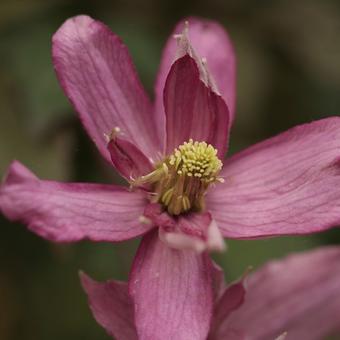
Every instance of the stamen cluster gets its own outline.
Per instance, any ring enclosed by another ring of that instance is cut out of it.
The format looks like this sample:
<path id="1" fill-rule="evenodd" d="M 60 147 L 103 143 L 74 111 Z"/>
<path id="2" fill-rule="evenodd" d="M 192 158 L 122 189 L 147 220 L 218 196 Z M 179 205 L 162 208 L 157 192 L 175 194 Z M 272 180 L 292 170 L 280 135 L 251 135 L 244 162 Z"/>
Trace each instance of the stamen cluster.
<path id="1" fill-rule="evenodd" d="M 174 152 L 169 156 L 151 173 L 136 180 L 135 185 L 148 183 L 152 185 L 152 190 L 154 194 L 150 200 L 161 203 L 168 212 L 173 215 L 178 215 L 184 212 L 191 211 L 202 211 L 204 208 L 204 196 L 209 186 L 215 182 L 222 182 L 224 179 L 217 177 L 222 167 L 222 163 L 217 156 L 217 150 L 211 145 L 204 142 L 193 141 L 192 139 L 184 143 L 174 150 Z"/>
<path id="2" fill-rule="evenodd" d="M 210 182 L 216 180 L 216 174 L 222 169 L 222 163 L 217 156 L 217 150 L 211 145 L 204 142 L 193 141 L 191 138 L 189 142 L 185 142 L 176 149 L 169 159 L 169 164 L 175 167 L 178 175 L 185 175 L 190 177 L 192 176 L 197 177 L 204 181 Z"/>

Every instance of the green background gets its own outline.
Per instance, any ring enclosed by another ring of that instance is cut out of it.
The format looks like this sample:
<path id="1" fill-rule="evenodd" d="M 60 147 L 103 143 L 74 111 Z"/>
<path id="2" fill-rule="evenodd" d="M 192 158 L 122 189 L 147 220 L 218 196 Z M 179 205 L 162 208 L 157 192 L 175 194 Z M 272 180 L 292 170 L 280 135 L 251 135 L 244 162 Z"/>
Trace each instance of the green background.
<path id="1" fill-rule="evenodd" d="M 108 24 L 128 45 L 143 82 L 151 95 L 162 47 L 177 20 L 188 15 L 197 15 L 217 20 L 227 28 L 235 44 L 238 63 L 238 91 L 237 116 L 231 138 L 231 153 L 300 123 L 338 114 L 340 109 L 340 1 L 287 0 L 283 1 L 240 1 L 212 0 L 206 1 L 154 0 L 132 1 L 0 0 L 0 176 L 13 158 L 20 160 L 42 178 L 62 180 L 111 183 L 120 181 L 114 172 L 104 163 L 84 132 L 73 110 L 59 87 L 54 74 L 50 55 L 51 37 L 64 20 L 76 14 L 88 14 Z M 23 225 L 10 223 L 0 216 L 0 340 L 108 339 L 107 335 L 93 320 L 78 278 L 78 269 L 83 270 L 98 280 L 113 278 L 126 279 L 138 241 L 132 241 L 114 245 L 110 244 L 83 242 L 67 245 L 52 244 L 27 231 Z M 334 230 L 320 234 L 306 237 L 279 238 L 254 241 L 226 241 L 230 251 L 215 258 L 225 268 L 227 279 L 234 280 L 250 265 L 257 267 L 269 259 L 280 257 L 292 251 L 308 249 L 325 244 L 340 243 L 340 231 Z"/>

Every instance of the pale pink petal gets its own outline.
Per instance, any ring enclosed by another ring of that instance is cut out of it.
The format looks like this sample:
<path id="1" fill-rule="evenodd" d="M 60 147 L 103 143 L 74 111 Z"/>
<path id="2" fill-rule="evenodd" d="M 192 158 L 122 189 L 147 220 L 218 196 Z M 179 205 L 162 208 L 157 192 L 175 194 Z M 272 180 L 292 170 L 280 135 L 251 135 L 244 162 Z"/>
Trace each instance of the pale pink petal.
<path id="1" fill-rule="evenodd" d="M 155 89 L 156 95 L 156 110 L 163 113 L 163 90 L 167 76 L 172 65 L 175 60 L 184 55 L 179 50 L 182 46 L 178 46 L 179 42 L 179 38 L 175 39 L 175 36 L 181 34 L 185 29 L 185 21 L 188 21 L 188 31 L 189 49 L 193 49 L 199 59 L 206 58 L 206 67 L 210 75 L 215 81 L 218 90 L 227 104 L 232 120 L 235 112 L 236 84 L 236 60 L 233 46 L 225 30 L 217 22 L 195 18 L 189 18 L 178 23 L 168 41 L 163 52 L 161 63 L 158 75 Z"/>
<path id="2" fill-rule="evenodd" d="M 283 333 L 276 338 L 275 340 L 285 340 L 287 336 L 287 332 L 285 332 Z"/>
<path id="3" fill-rule="evenodd" d="M 171 248 L 186 250 L 192 250 L 198 253 L 200 253 L 206 250 L 211 251 L 224 251 L 226 247 L 222 236 L 214 220 L 212 220 L 210 213 L 191 213 L 175 218 L 171 216 L 158 204 L 148 204 L 145 209 L 144 216 L 151 221 L 154 225 L 159 227 L 159 236 L 161 240 Z"/>
<path id="4" fill-rule="evenodd" d="M 108 149 L 110 153 L 111 159 L 113 164 L 120 174 L 128 180 L 135 179 L 143 175 L 145 175 L 153 171 L 153 167 L 149 160 L 141 151 L 138 147 L 130 142 L 119 137 L 115 137 L 110 140 L 108 144 Z"/>
<path id="5" fill-rule="evenodd" d="M 218 151 L 218 155 L 221 159 L 226 151 L 228 138 L 229 120 L 229 113 L 224 101 L 219 95 L 217 95 L 200 80 L 198 68 L 196 62 L 188 55 L 177 60 L 172 66 L 165 84 L 164 95 L 164 105 L 166 116 L 166 130 L 167 136 L 166 149 L 168 154 L 172 153 L 174 149 L 184 142 L 191 138 L 195 141 L 205 141 L 213 145 Z"/>
<path id="6" fill-rule="evenodd" d="M 237 333 L 246 335 L 246 339 L 272 340 L 287 332 L 286 340 L 306 339 L 311 340 L 320 340 L 332 333 L 340 334 L 340 247 L 326 247 L 298 255 L 292 255 L 283 260 L 270 262 L 261 269 L 249 277 L 244 304 L 230 315 L 220 327 L 217 339 L 226 339 L 229 333 L 233 334 Z"/>
<path id="7" fill-rule="evenodd" d="M 168 234 L 176 233 L 177 234 L 188 235 L 192 239 L 202 240 L 204 246 L 203 250 L 216 251 L 225 251 L 225 244 L 222 236 L 214 220 L 212 220 L 210 213 L 204 212 L 206 213 L 191 213 L 186 215 L 180 216 L 176 225 L 176 228 L 173 232 L 169 229 Z"/>
<path id="8" fill-rule="evenodd" d="M 197 253 L 201 253 L 206 250 L 206 244 L 202 239 L 195 237 L 190 236 L 187 234 L 179 232 L 166 232 L 162 226 L 159 230 L 159 239 L 163 242 L 169 247 L 173 249 L 186 250 L 190 251 L 191 250 Z"/>
<path id="9" fill-rule="evenodd" d="M 85 274 L 81 272 L 80 276 L 83 288 L 88 296 L 89 304 L 94 317 L 99 324 L 107 331 L 109 335 L 120 340 L 136 340 L 138 339 L 134 323 L 134 316 L 133 303 L 128 293 L 128 287 L 127 283 L 113 280 L 103 283 L 99 283 L 93 280 Z"/>
<path id="10" fill-rule="evenodd" d="M 198 255 L 190 251 L 182 251 L 171 249 L 159 240 L 157 232 L 153 231 L 144 237 L 135 259 L 129 281 L 129 289 L 135 304 L 135 319 L 139 340 L 160 340 L 167 339 L 186 340 L 190 339 L 201 340 L 206 339 L 209 330 L 213 299 L 211 262 L 207 254 Z"/>
<path id="11" fill-rule="evenodd" d="M 78 113 L 87 131 L 98 147 L 103 156 L 108 160 L 111 159 L 106 147 L 105 134 L 109 134 L 114 128 L 119 127 L 124 137 L 132 143 L 138 146 L 148 158 L 157 159 L 159 150 L 162 150 L 159 135 L 163 135 L 165 131 L 158 131 L 155 126 L 152 110 L 152 106 L 138 78 L 127 49 L 118 37 L 114 34 L 103 24 L 85 15 L 81 15 L 67 20 L 53 36 L 53 48 L 52 52 L 54 66 L 59 80 L 63 89 Z"/>
<path id="12" fill-rule="evenodd" d="M 225 251 L 226 249 L 226 245 L 224 242 L 224 240 L 220 230 L 215 220 L 212 220 L 207 230 L 206 241 L 208 251 L 209 250 L 221 251 Z"/>
<path id="13" fill-rule="evenodd" d="M 12 220 L 18 220 L 28 225 L 30 230 L 47 239 L 60 242 L 70 242 L 85 239 L 90 239 L 94 241 L 120 241 L 139 236 L 149 230 L 152 225 L 140 223 L 140 217 L 143 213 L 147 200 L 143 192 L 129 192 L 126 188 L 110 185 L 105 185 L 74 183 L 63 183 L 52 181 L 40 180 L 19 163 L 15 161 L 10 167 L 7 176 L 0 187 L 0 211 L 8 218 Z"/>
<path id="14" fill-rule="evenodd" d="M 340 224 L 340 117 L 334 117 L 299 126 L 277 136 L 256 145 L 232 157 L 224 165 L 221 175 L 225 180 L 225 184 L 220 184 L 210 191 L 206 200 L 208 209 L 211 213 L 225 237 L 238 238 L 251 238 L 275 235 L 306 234 L 321 231 Z"/>

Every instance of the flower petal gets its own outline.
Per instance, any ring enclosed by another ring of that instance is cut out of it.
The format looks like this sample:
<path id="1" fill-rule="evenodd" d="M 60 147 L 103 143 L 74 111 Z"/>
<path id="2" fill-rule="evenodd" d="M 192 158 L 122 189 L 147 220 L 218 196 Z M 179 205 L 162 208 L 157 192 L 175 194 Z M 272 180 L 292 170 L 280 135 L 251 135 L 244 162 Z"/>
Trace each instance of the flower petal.
<path id="1" fill-rule="evenodd" d="M 171 216 L 166 212 L 165 213 L 160 205 L 155 203 L 153 204 L 148 204 L 145 209 L 144 216 L 151 221 L 154 225 L 159 227 L 159 236 L 161 240 L 171 248 L 182 250 L 192 250 L 198 253 L 200 253 L 206 250 L 213 251 L 224 251 L 226 247 L 222 236 L 215 222 L 209 213 L 192 213 L 179 216 L 177 220 Z"/>
<path id="2" fill-rule="evenodd" d="M 285 332 L 283 333 L 276 338 L 274 339 L 277 340 L 285 340 L 287 336 L 287 332 Z"/>
<path id="3" fill-rule="evenodd" d="M 129 192 L 126 188 L 110 185 L 104 185 L 73 183 L 68 184 L 51 181 L 40 180 L 31 173 L 22 165 L 18 162 L 13 162 L 9 169 L 8 174 L 0 188 L 0 211 L 8 218 L 12 220 L 19 220 L 27 224 L 30 230 L 45 238 L 53 241 L 64 242 L 76 241 L 87 238 L 96 241 L 120 241 L 139 236 L 149 230 L 153 226 L 140 223 L 139 218 L 143 213 L 147 199 L 142 192 Z"/>
<path id="4" fill-rule="evenodd" d="M 209 328 L 213 302 L 212 275 L 211 261 L 206 254 L 198 255 L 189 251 L 182 251 L 171 249 L 158 239 L 157 231 L 153 231 L 144 237 L 135 259 L 129 281 L 129 289 L 135 304 L 135 320 L 139 339 L 155 340 L 172 339 L 184 340 L 193 339 L 206 339 Z"/>
<path id="5" fill-rule="evenodd" d="M 214 296 L 214 301 L 218 301 L 217 300 L 223 293 L 226 286 L 223 269 L 218 265 L 214 262 L 212 262 L 212 275 L 213 281 L 212 279 L 213 284 Z"/>
<path id="6" fill-rule="evenodd" d="M 165 230 L 164 228 L 160 227 L 159 230 L 159 238 L 169 247 L 173 249 L 184 250 L 189 250 L 193 251 L 197 253 L 201 253 L 206 250 L 206 245 L 204 241 L 200 238 L 191 236 L 187 234 L 180 232 L 170 232 Z"/>
<path id="7" fill-rule="evenodd" d="M 167 143 L 166 141 L 167 154 L 172 153 L 174 149 L 184 142 L 191 138 L 195 141 L 205 141 L 213 145 L 218 151 L 218 156 L 222 159 L 226 151 L 228 138 L 229 120 L 229 116 L 228 109 L 221 97 L 217 95 L 200 80 L 198 68 L 196 62 L 188 54 L 174 62 L 167 78 L 164 91 L 164 106 L 166 114 L 166 123 Z"/>
<path id="8" fill-rule="evenodd" d="M 244 302 L 245 297 L 246 293 L 246 289 L 244 285 L 243 279 L 228 286 L 224 291 L 223 294 L 218 301 L 214 309 L 213 317 L 210 334 L 209 335 L 209 340 L 219 339 L 218 334 L 219 329 L 221 324 L 225 322 L 231 313 L 239 308 Z"/>
<path id="9" fill-rule="evenodd" d="M 275 137 L 258 144 L 236 155 L 226 162 L 221 174 L 225 181 L 224 185 L 218 185 L 207 196 L 207 206 L 225 237 L 238 238 L 251 238 L 275 235 L 304 234 L 321 231 L 340 224 L 340 189 L 339 185 L 340 173 L 340 117 L 334 117 L 299 126 Z"/>
<path id="10" fill-rule="evenodd" d="M 107 331 L 109 335 L 121 340 L 138 340 L 134 322 L 134 316 L 133 303 L 128 293 L 128 287 L 127 283 L 112 280 L 104 283 L 99 283 L 93 280 L 85 274 L 81 272 L 80 276 L 83 288 L 88 296 L 89 304 L 94 317 L 99 324 Z"/>
<path id="11" fill-rule="evenodd" d="M 153 169 L 152 165 L 147 157 L 140 151 L 138 147 L 130 142 L 119 137 L 112 137 L 108 144 L 108 150 L 109 150 L 112 162 L 115 167 L 123 177 L 129 181 L 151 172 Z"/>
<path id="12" fill-rule="evenodd" d="M 140 148 L 145 155 L 152 159 L 156 159 L 161 148 L 158 133 L 154 121 L 151 104 L 138 78 L 127 49 L 118 37 L 114 34 L 103 24 L 85 15 L 81 15 L 67 20 L 53 36 L 53 47 L 52 52 L 54 65 L 60 84 L 77 111 L 87 131 L 96 144 L 103 156 L 110 161 L 110 156 L 107 150 L 104 134 L 109 134 L 114 128 L 119 127 L 126 139 Z"/>
<path id="13" fill-rule="evenodd" d="M 247 290 L 244 304 L 227 318 L 219 330 L 217 339 L 225 339 L 230 334 L 244 334 L 246 339 L 256 339 L 271 340 L 287 332 L 286 340 L 301 339 L 315 340 L 321 339 L 333 332 L 340 332 L 340 301 L 339 296 L 340 288 L 340 247 L 326 247 L 298 255 L 292 255 L 281 261 L 274 261 L 269 263 L 248 278 L 247 285 Z"/>
<path id="14" fill-rule="evenodd" d="M 188 21 L 188 48 L 195 51 L 199 58 L 206 58 L 206 67 L 209 73 L 216 83 L 218 91 L 222 96 L 227 104 L 232 122 L 235 110 L 236 88 L 236 60 L 233 46 L 224 28 L 217 23 L 213 21 L 195 18 L 189 18 L 178 23 L 169 39 L 164 49 L 155 89 L 156 95 L 156 109 L 163 113 L 163 91 L 166 79 L 172 64 L 178 58 L 184 56 L 179 51 L 178 41 L 175 37 L 181 34 L 185 29 L 185 22 Z"/>

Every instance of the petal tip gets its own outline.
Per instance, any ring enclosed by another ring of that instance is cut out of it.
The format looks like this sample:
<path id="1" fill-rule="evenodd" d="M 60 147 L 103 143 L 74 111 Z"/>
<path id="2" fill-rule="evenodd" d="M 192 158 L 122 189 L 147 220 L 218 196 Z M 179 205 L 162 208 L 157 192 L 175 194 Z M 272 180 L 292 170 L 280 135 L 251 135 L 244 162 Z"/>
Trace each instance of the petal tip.
<path id="1" fill-rule="evenodd" d="M 88 26 L 90 24 L 95 21 L 93 18 L 87 15 L 83 14 L 66 19 L 57 31 L 53 34 L 52 38 L 52 42 L 58 40 L 60 34 L 69 33 L 71 33 L 76 27 L 76 26 L 80 28 Z"/>

